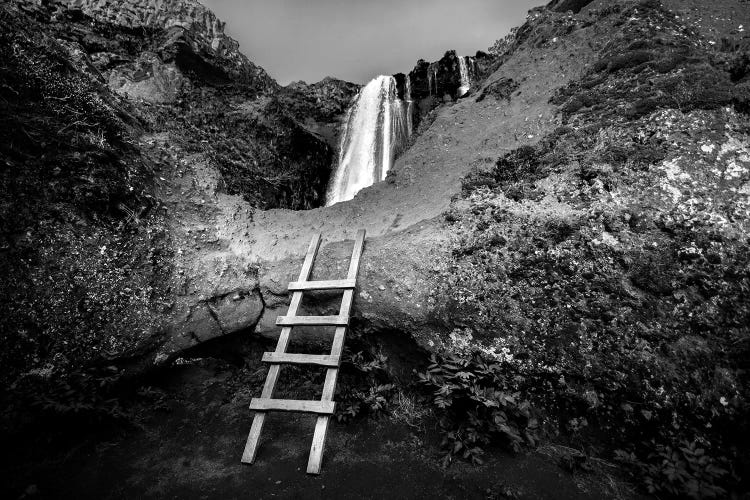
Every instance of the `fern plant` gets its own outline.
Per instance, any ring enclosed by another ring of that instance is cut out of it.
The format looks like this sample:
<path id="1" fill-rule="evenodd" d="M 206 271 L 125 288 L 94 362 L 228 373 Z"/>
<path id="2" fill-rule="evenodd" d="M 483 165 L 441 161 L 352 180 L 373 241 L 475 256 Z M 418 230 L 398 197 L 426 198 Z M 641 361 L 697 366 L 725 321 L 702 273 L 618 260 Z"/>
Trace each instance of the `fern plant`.
<path id="1" fill-rule="evenodd" d="M 535 445 L 537 422 L 532 415 L 530 404 L 517 391 L 513 391 L 503 371 L 502 363 L 485 359 L 480 352 L 467 356 L 447 355 L 439 357 L 433 354 L 426 372 L 419 374 L 419 384 L 427 390 L 432 403 L 436 408 L 440 426 L 444 434 L 443 446 L 446 451 L 444 465 L 448 464 L 457 456 L 477 464 L 481 463 L 485 447 L 494 444 L 504 445 L 515 451 L 519 451 L 523 444 Z"/>
<path id="2" fill-rule="evenodd" d="M 395 384 L 389 383 L 386 367 L 388 359 L 383 353 L 368 354 L 362 352 L 353 353 L 346 364 L 354 369 L 354 373 L 348 379 L 349 383 L 338 387 L 336 418 L 340 422 L 348 422 L 363 414 L 374 415 L 381 415 L 388 407 L 390 398 L 395 392 Z"/>

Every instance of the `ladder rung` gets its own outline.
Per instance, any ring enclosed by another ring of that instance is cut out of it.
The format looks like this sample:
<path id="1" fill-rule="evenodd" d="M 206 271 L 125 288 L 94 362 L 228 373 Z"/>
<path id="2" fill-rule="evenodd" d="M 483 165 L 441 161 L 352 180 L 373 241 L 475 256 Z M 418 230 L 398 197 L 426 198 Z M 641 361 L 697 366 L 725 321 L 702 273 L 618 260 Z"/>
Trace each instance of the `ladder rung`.
<path id="1" fill-rule="evenodd" d="M 365 237 L 365 229 L 357 231 L 346 279 L 310 281 L 310 276 L 315 257 L 321 241 L 321 234 L 314 235 L 311 241 L 297 282 L 290 283 L 288 289 L 293 292 L 287 315 L 276 318 L 276 324 L 284 327 L 281 331 L 275 352 L 264 353 L 263 361 L 271 364 L 260 398 L 253 398 L 249 407 L 255 414 L 242 457 L 242 463 L 253 463 L 256 457 L 267 411 L 301 412 L 317 414 L 316 424 L 307 469 L 308 474 L 319 474 L 329 421 L 335 410 L 335 404 L 332 400 L 334 395 L 345 334 L 349 323 L 353 296 L 356 286 L 356 279 L 363 250 Z M 272 399 L 279 376 L 283 363 L 320 365 L 327 368 L 325 382 L 320 400 L 294 400 Z M 297 325 L 322 326 L 337 326 L 334 336 L 330 355 L 314 355 L 298 353 L 285 353 L 289 344 L 292 327 Z M 336 316 L 296 316 L 305 290 L 343 290 L 340 310 Z"/>
<path id="2" fill-rule="evenodd" d="M 327 367 L 338 367 L 340 364 L 340 356 L 330 355 L 320 355 L 289 353 L 265 352 L 262 358 L 262 362 L 277 364 L 285 363 L 315 365 Z"/>
<path id="3" fill-rule="evenodd" d="M 283 326 L 348 326 L 349 320 L 349 316 L 279 316 L 276 320 L 276 325 Z"/>
<path id="4" fill-rule="evenodd" d="M 335 408 L 335 403 L 331 401 L 292 400 L 278 399 L 252 398 L 249 408 L 253 411 L 276 411 L 299 412 L 320 414 L 333 415 Z"/>
<path id="5" fill-rule="evenodd" d="M 290 282 L 288 288 L 289 291 L 324 290 L 348 289 L 356 287 L 356 279 L 343 279 L 339 280 L 304 281 Z"/>

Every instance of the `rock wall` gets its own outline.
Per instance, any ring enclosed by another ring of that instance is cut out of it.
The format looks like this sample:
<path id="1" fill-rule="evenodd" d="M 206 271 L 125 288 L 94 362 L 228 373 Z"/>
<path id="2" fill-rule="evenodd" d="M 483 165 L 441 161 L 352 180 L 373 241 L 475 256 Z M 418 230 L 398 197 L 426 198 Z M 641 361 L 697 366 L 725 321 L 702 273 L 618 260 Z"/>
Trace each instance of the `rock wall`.
<path id="1" fill-rule="evenodd" d="M 361 87 L 360 85 L 330 77 L 326 77 L 318 83 L 308 84 L 302 81 L 294 82 L 283 88 L 279 93 L 281 99 L 293 115 L 311 131 L 325 140 L 333 150 L 337 149 L 341 124 L 347 110 Z"/>
<path id="2" fill-rule="evenodd" d="M 207 150 L 223 176 L 222 187 L 230 193 L 241 195 L 254 206 L 262 209 L 275 208 L 307 209 L 322 205 L 337 142 L 339 117 L 344 114 L 350 98 L 356 91 L 356 85 L 332 79 L 304 87 L 282 88 L 264 71 L 239 52 L 237 42 L 224 34 L 224 24 L 196 1 L 157 1 L 133 0 L 123 3 L 109 1 L 53 0 L 47 2 L 20 0 L 13 4 L 33 16 L 51 36 L 62 43 L 75 58 L 79 67 L 139 108 L 145 120 L 158 129 L 169 129 L 189 142 L 195 150 Z"/>
<path id="3" fill-rule="evenodd" d="M 98 50 L 89 50 L 92 59 L 104 65 L 100 69 L 106 72 L 116 91 L 131 91 L 144 100 L 155 102 L 167 102 L 173 100 L 185 83 L 176 80 L 170 69 L 158 63 L 173 64 L 182 71 L 209 81 L 241 81 L 260 89 L 277 86 L 264 70 L 250 62 L 239 50 L 239 43 L 224 33 L 225 24 L 196 0 L 128 0 L 123 2 L 110 0 L 54 0 L 50 2 L 34 1 L 24 2 L 52 12 L 52 21 L 66 22 L 84 15 L 94 21 L 91 30 L 99 45 Z M 123 55 L 117 42 L 124 39 L 130 42 Z M 137 46 L 145 53 L 133 58 L 132 49 Z M 159 82 L 139 83 L 153 75 Z M 114 69 L 120 69 L 119 74 L 111 75 Z M 111 36 L 114 29 L 121 36 Z"/>
<path id="4" fill-rule="evenodd" d="M 130 28 L 154 28 L 167 30 L 174 27 L 181 28 L 191 33 L 203 48 L 218 56 L 233 58 L 238 55 L 238 43 L 224 33 L 225 23 L 221 21 L 209 10 L 195 0 L 54 0 L 55 3 L 69 10 L 78 10 L 100 22 Z"/>

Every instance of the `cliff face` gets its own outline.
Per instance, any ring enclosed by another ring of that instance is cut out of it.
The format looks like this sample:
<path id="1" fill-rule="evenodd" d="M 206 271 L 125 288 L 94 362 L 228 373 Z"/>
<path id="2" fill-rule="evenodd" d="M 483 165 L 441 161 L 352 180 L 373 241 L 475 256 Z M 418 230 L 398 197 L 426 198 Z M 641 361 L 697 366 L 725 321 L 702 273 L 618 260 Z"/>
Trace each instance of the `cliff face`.
<path id="1" fill-rule="evenodd" d="M 70 11 L 79 10 L 89 17 L 108 24 L 130 28 L 151 28 L 168 29 L 172 27 L 180 27 L 195 34 L 202 46 L 219 55 L 236 54 L 238 46 L 236 42 L 224 34 L 225 23 L 218 20 L 214 14 L 198 2 L 194 0 L 125 0 L 121 1 L 103 0 L 54 0 L 52 3 Z"/>
<path id="2" fill-rule="evenodd" d="M 0 9 L 3 66 L 0 104 L 2 117 L 0 153 L 4 167 L 0 195 L 0 265 L 4 278 L 0 291 L 2 343 L 2 380 L 9 383 L 28 370 L 54 366 L 64 371 L 133 346 L 154 333 L 159 313 L 153 302 L 164 296 L 163 280 L 170 271 L 168 238 L 164 237 L 153 194 L 155 167 L 142 153 L 136 142 L 143 128 L 136 107 L 110 91 L 78 45 L 54 37 L 28 16 L 3 4 Z"/>
<path id="3" fill-rule="evenodd" d="M 184 179 L 185 169 L 197 165 L 208 173 L 216 194 L 244 201 L 247 212 L 257 208 L 312 208 L 322 202 L 335 150 L 313 125 L 320 123 L 331 128 L 332 135 L 353 86 L 332 81 L 283 91 L 268 75 L 237 51 L 237 43 L 223 34 L 223 25 L 197 2 L 28 2 L 5 3 L 0 8 L 2 19 L 1 160 L 5 166 L 0 197 L 0 264 L 4 277 L 2 295 L 2 380 L 11 380 L 30 369 L 73 370 L 93 361 L 142 352 L 164 333 L 183 282 L 174 282 L 174 259 L 184 250 L 175 245 L 174 235 L 215 209 L 205 197 L 189 198 L 196 185 Z M 228 332 L 252 322 L 259 295 L 249 293 L 245 302 L 219 299 L 211 303 Z M 211 292 L 233 297 L 238 289 L 253 288 L 239 279 Z M 199 232 L 195 229 L 188 244 L 192 252 L 211 238 L 193 239 Z M 190 208 L 169 206 L 190 199 Z M 248 318 L 239 320 L 232 311 L 245 311 Z"/>
<path id="4" fill-rule="evenodd" d="M 77 11 L 103 25 L 122 28 L 131 32 L 144 31 L 162 31 L 165 45 L 162 49 L 166 51 L 173 50 L 175 59 L 189 59 L 190 55 L 185 53 L 186 50 L 216 64 L 228 77 L 245 81 L 257 81 L 260 86 L 272 86 L 274 83 L 264 70 L 254 65 L 238 50 L 239 44 L 223 32 L 225 24 L 196 0 L 132 0 L 119 1 L 109 0 L 54 0 L 51 4 L 57 8 L 57 12 L 65 16 L 74 15 Z M 93 53 L 94 57 L 106 57 L 107 54 Z"/>
<path id="5" fill-rule="evenodd" d="M 212 13 L 195 1 L 154 2 L 150 1 L 113 2 L 76 0 L 48 2 L 13 2 L 36 20 L 42 29 L 67 45 L 94 79 L 105 83 L 116 93 L 129 99 L 139 110 L 140 116 L 152 130 L 169 131 L 189 142 L 196 151 L 208 151 L 225 178 L 224 186 L 231 194 L 239 194 L 256 207 L 306 209 L 322 204 L 335 150 L 336 119 L 332 114 L 345 112 L 339 106 L 329 111 L 327 119 L 332 125 L 321 134 L 316 121 L 321 112 L 307 103 L 305 94 L 285 91 L 264 71 L 239 52 L 237 42 L 224 34 L 224 26 Z"/>
<path id="6" fill-rule="evenodd" d="M 281 90 L 281 99 L 299 121 L 309 129 L 324 138 L 335 151 L 338 147 L 338 141 L 341 124 L 348 108 L 361 87 L 360 85 L 340 80 L 331 77 L 327 77 L 319 82 L 309 85 L 304 82 L 294 82 Z"/>

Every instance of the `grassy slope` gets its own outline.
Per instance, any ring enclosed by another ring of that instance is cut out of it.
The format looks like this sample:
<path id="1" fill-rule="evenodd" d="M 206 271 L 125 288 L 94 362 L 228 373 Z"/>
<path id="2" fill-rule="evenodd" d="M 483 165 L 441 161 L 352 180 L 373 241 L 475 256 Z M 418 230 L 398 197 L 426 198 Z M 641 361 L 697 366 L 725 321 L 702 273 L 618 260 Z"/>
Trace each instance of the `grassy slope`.
<path id="1" fill-rule="evenodd" d="M 534 146 L 520 148 L 499 159 L 493 171 L 467 176 L 464 197 L 446 216 L 456 231 L 452 267 L 445 277 L 443 311 L 448 322 L 461 318 L 452 337 L 455 351 L 467 340 L 500 359 L 512 385 L 542 409 L 551 431 L 588 446 L 640 468 L 648 486 L 663 493 L 709 496 L 744 477 L 746 463 L 748 399 L 746 373 L 750 344 L 750 267 L 748 237 L 749 125 L 747 111 L 747 53 L 741 49 L 717 50 L 656 2 L 626 2 L 589 12 L 590 22 L 612 25 L 611 36 L 600 41 L 598 62 L 554 98 L 563 125 Z M 542 37 L 522 42 L 541 47 L 555 41 Z"/>

